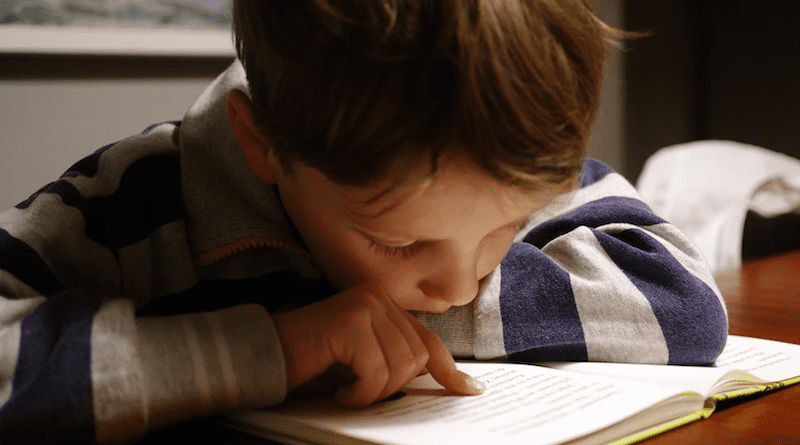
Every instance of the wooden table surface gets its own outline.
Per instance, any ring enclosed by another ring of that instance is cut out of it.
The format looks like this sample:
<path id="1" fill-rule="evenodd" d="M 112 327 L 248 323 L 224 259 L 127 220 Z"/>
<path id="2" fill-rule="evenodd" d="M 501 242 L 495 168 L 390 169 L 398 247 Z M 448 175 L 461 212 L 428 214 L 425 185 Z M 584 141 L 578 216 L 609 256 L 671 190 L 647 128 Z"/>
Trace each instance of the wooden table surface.
<path id="1" fill-rule="evenodd" d="M 738 270 L 718 274 L 716 279 L 727 304 L 731 334 L 764 338 L 800 344 L 800 252 L 793 252 L 748 263 Z M 718 405 L 717 411 L 708 418 L 641 442 L 643 445 L 666 444 L 770 444 L 781 445 L 800 444 L 800 384 L 778 391 L 731 401 Z"/>
<path id="2" fill-rule="evenodd" d="M 800 344 L 800 251 L 745 264 L 741 269 L 718 274 L 716 278 L 727 305 L 730 324 L 730 333 Z M 800 384 L 779 391 L 722 402 L 711 417 L 665 433 L 639 443 L 644 445 L 667 444 L 770 444 L 781 445 L 800 444 Z M 273 444 L 271 442 L 231 430 L 205 420 L 199 420 L 150 434 L 141 444 L 150 444 L 179 441 L 191 443 L 254 445 Z"/>

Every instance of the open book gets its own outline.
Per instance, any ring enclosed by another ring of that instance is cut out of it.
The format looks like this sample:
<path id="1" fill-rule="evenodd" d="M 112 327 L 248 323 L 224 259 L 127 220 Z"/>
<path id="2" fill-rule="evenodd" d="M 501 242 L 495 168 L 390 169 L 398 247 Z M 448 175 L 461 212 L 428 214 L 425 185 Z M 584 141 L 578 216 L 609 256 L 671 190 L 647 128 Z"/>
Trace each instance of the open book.
<path id="1" fill-rule="evenodd" d="M 287 443 L 338 444 L 422 444 L 453 443 L 554 444 L 558 443 L 583 444 L 632 443 L 712 414 L 719 400 L 775 389 L 800 382 L 800 345 L 730 335 L 726 348 L 714 366 L 671 366 L 604 363 L 549 363 L 534 365 L 490 362 L 459 362 L 458 367 L 486 384 L 487 390 L 480 396 L 465 397 L 449 394 L 429 376 L 416 377 L 402 393 L 364 409 L 356 410 L 335 406 L 332 396 L 290 401 L 276 408 L 235 412 L 226 416 L 224 423 L 249 433 Z"/>

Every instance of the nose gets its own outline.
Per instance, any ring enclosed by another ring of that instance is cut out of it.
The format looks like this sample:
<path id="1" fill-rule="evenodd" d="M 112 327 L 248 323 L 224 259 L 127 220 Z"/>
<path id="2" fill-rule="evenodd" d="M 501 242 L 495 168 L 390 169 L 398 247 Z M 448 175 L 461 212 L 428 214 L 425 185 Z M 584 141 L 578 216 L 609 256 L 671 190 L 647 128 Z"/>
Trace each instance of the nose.
<path id="1" fill-rule="evenodd" d="M 477 262 L 472 255 L 461 253 L 452 253 L 454 254 L 440 256 L 421 280 L 418 285 L 427 298 L 442 300 L 453 306 L 459 306 L 468 304 L 476 297 L 479 289 L 479 282 L 477 271 Z"/>

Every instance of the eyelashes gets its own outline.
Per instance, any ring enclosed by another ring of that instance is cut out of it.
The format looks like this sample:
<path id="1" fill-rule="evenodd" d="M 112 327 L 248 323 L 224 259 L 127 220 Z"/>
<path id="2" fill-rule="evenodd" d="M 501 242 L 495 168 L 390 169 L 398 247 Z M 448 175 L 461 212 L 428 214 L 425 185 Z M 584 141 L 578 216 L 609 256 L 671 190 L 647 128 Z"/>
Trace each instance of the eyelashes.
<path id="1" fill-rule="evenodd" d="M 381 244 L 372 240 L 368 239 L 368 247 L 379 254 L 387 258 L 393 259 L 397 258 L 408 259 L 412 257 L 425 248 L 427 242 L 421 241 L 417 241 L 405 246 L 389 246 Z M 527 218 L 526 220 L 515 223 L 504 227 L 498 230 L 506 232 L 511 232 L 516 233 L 524 229 L 528 222 Z"/>
<path id="2" fill-rule="evenodd" d="M 368 240 L 369 247 L 378 253 L 388 258 L 400 258 L 407 259 L 413 256 L 421 250 L 424 246 L 424 242 L 415 242 L 406 246 L 402 246 L 400 247 L 383 245 L 371 240 Z"/>
<path id="3" fill-rule="evenodd" d="M 519 232 L 524 229 L 527 225 L 529 221 L 529 219 L 524 219 L 526 220 L 520 221 L 518 222 L 509 227 L 509 230 L 511 230 L 515 233 Z"/>

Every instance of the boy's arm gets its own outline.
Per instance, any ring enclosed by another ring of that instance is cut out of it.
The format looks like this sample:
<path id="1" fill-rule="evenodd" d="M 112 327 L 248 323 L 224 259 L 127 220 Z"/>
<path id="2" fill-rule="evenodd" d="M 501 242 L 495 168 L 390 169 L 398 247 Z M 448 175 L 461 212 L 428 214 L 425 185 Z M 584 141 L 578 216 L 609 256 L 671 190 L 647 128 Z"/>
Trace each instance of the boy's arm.
<path id="1" fill-rule="evenodd" d="M 265 310 L 259 305 L 238 306 L 226 310 L 171 317 L 135 317 L 131 300 L 118 298 L 103 301 L 90 292 L 70 288 L 49 297 L 42 303 L 41 298 L 10 300 L 0 296 L 0 314 L 2 318 L 0 360 L 3 364 L 0 393 L 0 435 L 5 443 L 88 443 L 127 442 L 142 436 L 150 430 L 224 409 L 273 405 L 283 400 L 285 388 L 282 353 L 275 340 L 270 346 L 270 338 L 277 338 Z M 15 310 L 26 314 L 19 319 L 9 312 Z"/>
<path id="2" fill-rule="evenodd" d="M 0 434 L 3 443 L 85 443 L 130 440 L 167 423 L 230 407 L 274 405 L 283 399 L 286 385 L 282 353 L 277 334 L 265 309 L 258 305 L 235 306 L 229 309 L 169 317 L 137 317 L 134 312 L 152 297 L 182 292 L 197 284 L 184 234 L 178 177 L 179 159 L 170 141 L 173 125 L 163 125 L 148 134 L 109 146 L 80 162 L 58 180 L 15 208 L 0 214 Z"/>
<path id="3" fill-rule="evenodd" d="M 456 308 L 443 317 L 429 314 L 419 314 L 422 321 L 440 335 L 457 355 L 484 358 L 508 356 L 512 359 L 530 361 L 575 360 L 691 364 L 713 362 L 724 346 L 727 334 L 727 317 L 724 304 L 711 274 L 699 252 L 682 233 L 652 213 L 629 183 L 601 163 L 589 160 L 585 166 L 582 187 L 571 195 L 566 206 L 556 204 L 539 213 L 519 236 L 501 265 L 485 280 L 479 297 L 470 307 Z M 457 327 L 464 324 L 474 327 L 467 336 Z"/>

